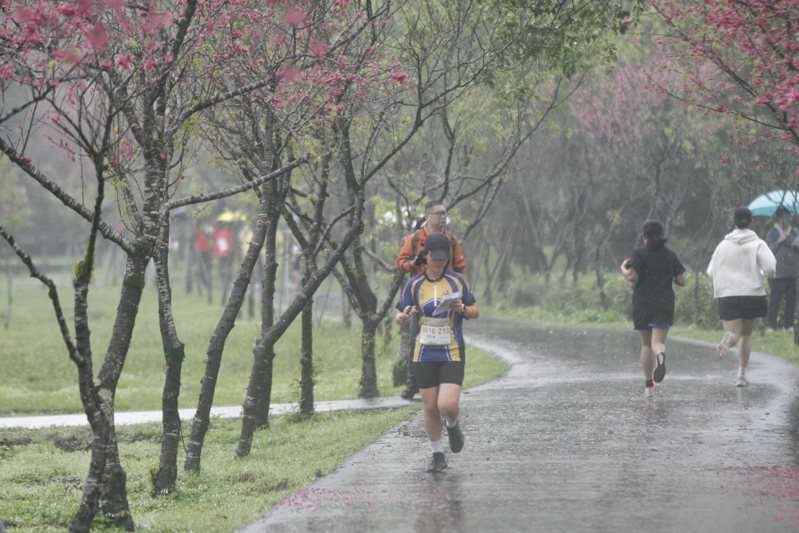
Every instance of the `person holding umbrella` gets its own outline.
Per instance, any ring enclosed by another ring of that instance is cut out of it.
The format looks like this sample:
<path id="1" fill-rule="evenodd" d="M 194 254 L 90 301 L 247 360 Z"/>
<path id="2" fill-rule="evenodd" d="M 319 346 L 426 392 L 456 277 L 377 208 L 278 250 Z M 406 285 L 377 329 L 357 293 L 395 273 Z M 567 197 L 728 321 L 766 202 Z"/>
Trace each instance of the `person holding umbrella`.
<path id="1" fill-rule="evenodd" d="M 770 294 L 766 322 L 769 329 L 776 330 L 780 310 L 784 301 L 783 329 L 787 330 L 793 327 L 796 309 L 796 279 L 799 274 L 799 233 L 791 225 L 792 214 L 790 210 L 781 204 L 774 212 L 775 225 L 766 233 L 765 241 L 776 258 L 776 273 L 773 279 L 769 278 Z"/>
<path id="2" fill-rule="evenodd" d="M 753 217 L 773 217 L 777 208 L 781 206 L 788 208 L 791 212 L 795 213 L 799 212 L 799 191 L 785 190 L 773 190 L 760 195 L 750 202 L 747 206 L 752 213 Z"/>

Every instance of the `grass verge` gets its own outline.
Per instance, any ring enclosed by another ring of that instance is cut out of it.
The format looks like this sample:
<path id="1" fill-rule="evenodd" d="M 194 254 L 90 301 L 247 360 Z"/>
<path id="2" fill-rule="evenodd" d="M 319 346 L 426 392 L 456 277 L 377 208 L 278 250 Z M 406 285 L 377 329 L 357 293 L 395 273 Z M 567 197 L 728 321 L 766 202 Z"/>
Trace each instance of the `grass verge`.
<path id="1" fill-rule="evenodd" d="M 211 532 L 232 531 L 254 520 L 289 493 L 336 469 L 352 453 L 373 441 L 389 428 L 410 417 L 416 408 L 410 407 L 397 410 L 323 413 L 307 418 L 291 415 L 274 418 L 270 428 L 257 433 L 251 455 L 235 460 L 234 453 L 240 429 L 240 420 L 214 419 L 203 453 L 203 468 L 199 474 L 180 473 L 176 491 L 167 496 L 151 497 L 151 471 L 157 469 L 161 428 L 158 423 L 119 427 L 122 463 L 127 472 L 129 503 L 138 530 L 162 532 L 173 531 Z M 65 531 L 80 503 L 83 480 L 88 470 L 90 431 L 82 428 L 59 428 L 33 431 L 5 430 L 0 435 L 0 485 L 4 488 L 0 497 L 0 514 L 8 530 L 22 532 Z M 94 531 L 115 530 L 98 515 Z"/>

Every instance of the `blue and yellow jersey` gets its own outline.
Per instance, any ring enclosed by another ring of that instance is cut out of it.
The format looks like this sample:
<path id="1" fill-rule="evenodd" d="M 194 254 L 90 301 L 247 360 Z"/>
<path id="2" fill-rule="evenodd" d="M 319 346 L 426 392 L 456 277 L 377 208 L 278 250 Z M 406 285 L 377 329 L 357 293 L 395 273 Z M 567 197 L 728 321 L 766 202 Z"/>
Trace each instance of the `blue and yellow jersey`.
<path id="1" fill-rule="evenodd" d="M 413 362 L 440 361 L 464 361 L 464 344 L 462 328 L 463 317 L 460 313 L 449 310 L 435 316 L 434 311 L 445 296 L 460 291 L 462 302 L 466 305 L 475 304 L 476 300 L 467 283 L 461 275 L 453 271 L 447 270 L 442 277 L 435 281 L 429 280 L 424 273 L 419 274 L 410 279 L 402 291 L 397 309 L 401 310 L 409 305 L 417 307 L 421 310 L 420 317 L 446 318 L 452 331 L 449 344 L 435 345 L 422 345 L 417 334 L 413 355 Z"/>

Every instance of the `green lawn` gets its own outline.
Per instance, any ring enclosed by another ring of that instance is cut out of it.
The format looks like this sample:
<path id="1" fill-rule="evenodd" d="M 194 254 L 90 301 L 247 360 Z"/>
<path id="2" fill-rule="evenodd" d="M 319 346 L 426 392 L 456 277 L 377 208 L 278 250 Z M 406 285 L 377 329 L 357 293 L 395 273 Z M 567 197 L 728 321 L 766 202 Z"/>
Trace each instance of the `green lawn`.
<path id="1" fill-rule="evenodd" d="M 42 288 L 16 287 L 11 325 L 0 334 L 0 353 L 5 355 L 0 373 L 0 416 L 21 414 L 81 412 L 82 408 L 76 390 L 76 369 L 68 357 L 54 320 L 50 302 Z M 143 300 L 132 343 L 118 387 L 115 406 L 120 410 L 160 409 L 164 362 L 156 314 L 157 305 L 154 292 L 148 289 Z M 357 326 L 345 331 L 338 323 L 322 321 L 315 330 L 316 398 L 320 400 L 356 397 L 359 376 L 351 371 L 359 366 L 360 333 Z M 196 403 L 210 336 L 222 311 L 220 305 L 209 305 L 204 297 L 190 295 L 176 298 L 174 313 L 179 336 L 186 345 L 181 400 L 181 407 L 191 407 Z M 215 394 L 215 405 L 236 405 L 243 401 L 253 357 L 252 348 L 258 337 L 260 323 L 245 316 L 237 322 L 227 341 Z M 276 347 L 273 402 L 298 401 L 299 362 L 299 327 L 292 327 Z M 90 314 L 95 370 L 102 364 L 118 297 L 116 288 L 105 288 L 92 291 Z M 379 391 L 393 395 L 389 369 L 396 359 L 396 349 L 391 345 L 377 353 L 380 375 Z M 331 335 L 337 340 L 333 343 L 324 342 Z M 69 305 L 72 297 L 62 296 Z"/>

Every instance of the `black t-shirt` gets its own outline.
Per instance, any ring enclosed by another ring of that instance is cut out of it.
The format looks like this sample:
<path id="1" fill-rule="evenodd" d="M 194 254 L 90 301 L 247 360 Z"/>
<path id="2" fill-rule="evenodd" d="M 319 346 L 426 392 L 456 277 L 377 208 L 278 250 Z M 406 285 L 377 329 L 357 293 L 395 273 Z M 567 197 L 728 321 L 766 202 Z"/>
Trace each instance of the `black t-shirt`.
<path id="1" fill-rule="evenodd" d="M 685 268 L 675 253 L 665 246 L 655 251 L 647 247 L 636 248 L 633 252 L 630 260 L 630 266 L 636 270 L 638 277 L 633 290 L 633 308 L 634 320 L 643 319 L 657 323 L 673 323 L 675 299 L 672 284 L 675 277 L 685 272 Z"/>

